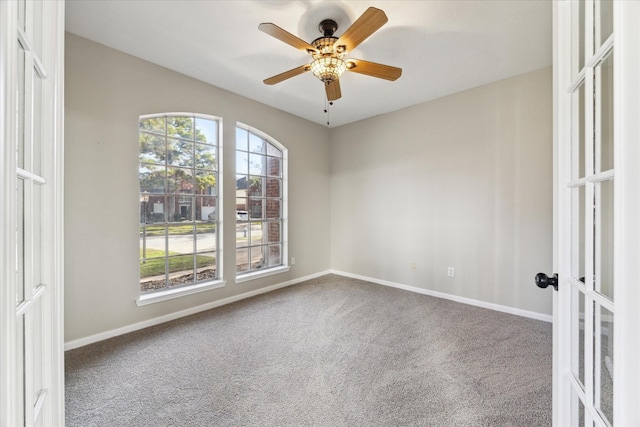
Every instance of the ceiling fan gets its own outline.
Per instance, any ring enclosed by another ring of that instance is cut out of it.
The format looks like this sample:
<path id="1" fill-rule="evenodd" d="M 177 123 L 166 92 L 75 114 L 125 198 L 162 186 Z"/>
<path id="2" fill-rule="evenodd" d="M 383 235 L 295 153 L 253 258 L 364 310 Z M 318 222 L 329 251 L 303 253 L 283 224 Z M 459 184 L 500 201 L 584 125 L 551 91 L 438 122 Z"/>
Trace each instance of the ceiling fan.
<path id="1" fill-rule="evenodd" d="M 382 10 L 373 7 L 369 7 L 339 38 L 333 35 L 339 26 L 332 18 L 321 21 L 318 28 L 323 35 L 310 43 L 306 42 L 272 23 L 263 23 L 259 25 L 258 29 L 312 56 L 312 62 L 263 80 L 265 84 L 272 85 L 301 74 L 310 71 L 324 83 L 327 99 L 333 101 L 341 98 L 341 92 L 339 78 L 346 71 L 354 72 L 393 81 L 401 76 L 402 69 L 390 66 L 358 59 L 345 59 L 345 55 L 354 49 L 367 38 L 384 25 L 389 20 Z"/>

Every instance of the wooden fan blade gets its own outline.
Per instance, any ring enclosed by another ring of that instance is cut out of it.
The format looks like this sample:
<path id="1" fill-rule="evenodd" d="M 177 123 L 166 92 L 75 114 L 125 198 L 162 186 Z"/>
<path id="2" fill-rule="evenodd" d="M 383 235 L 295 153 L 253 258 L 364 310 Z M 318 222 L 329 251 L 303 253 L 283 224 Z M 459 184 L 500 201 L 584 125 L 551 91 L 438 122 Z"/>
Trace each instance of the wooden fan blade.
<path id="1" fill-rule="evenodd" d="M 338 79 L 335 80 L 331 82 L 325 82 L 325 89 L 328 101 L 333 101 L 341 98 L 341 93 L 340 84 Z"/>
<path id="2" fill-rule="evenodd" d="M 394 81 L 400 77 L 402 73 L 402 69 L 400 68 L 372 62 L 356 59 L 350 59 L 346 61 L 347 69 L 349 71 L 384 79 Z"/>
<path id="3" fill-rule="evenodd" d="M 339 38 L 334 45 L 338 48 L 342 47 L 343 52 L 351 51 L 386 23 L 388 19 L 385 13 L 381 10 L 373 7 L 369 7 Z"/>
<path id="4" fill-rule="evenodd" d="M 271 77 L 264 80 L 263 82 L 268 85 L 272 85 L 281 82 L 285 80 L 296 76 L 310 70 L 310 66 L 306 63 L 305 65 L 292 69 Z"/>
<path id="5" fill-rule="evenodd" d="M 298 49 L 303 50 L 308 53 L 313 53 L 318 50 L 308 43 L 292 34 L 272 23 L 262 23 L 258 26 L 259 30 L 260 30 L 272 36 L 277 39 L 282 41 Z"/>

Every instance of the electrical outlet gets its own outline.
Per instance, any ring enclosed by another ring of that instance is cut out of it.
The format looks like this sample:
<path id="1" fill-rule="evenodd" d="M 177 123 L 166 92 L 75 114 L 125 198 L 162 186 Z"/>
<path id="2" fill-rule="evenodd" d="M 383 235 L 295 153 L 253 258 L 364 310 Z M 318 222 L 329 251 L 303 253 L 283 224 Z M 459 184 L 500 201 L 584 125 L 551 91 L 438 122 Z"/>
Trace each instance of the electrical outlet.
<path id="1" fill-rule="evenodd" d="M 410 266 L 411 270 L 416 271 L 417 265 L 416 267 L 416 263 L 411 263 Z"/>
<path id="2" fill-rule="evenodd" d="M 453 267 L 448 267 L 447 274 L 448 277 L 454 277 L 455 273 L 455 271 Z"/>
<path id="3" fill-rule="evenodd" d="M 291 257 L 291 261 L 290 263 L 291 265 L 295 265 L 296 263 L 296 259 L 295 257 Z"/>

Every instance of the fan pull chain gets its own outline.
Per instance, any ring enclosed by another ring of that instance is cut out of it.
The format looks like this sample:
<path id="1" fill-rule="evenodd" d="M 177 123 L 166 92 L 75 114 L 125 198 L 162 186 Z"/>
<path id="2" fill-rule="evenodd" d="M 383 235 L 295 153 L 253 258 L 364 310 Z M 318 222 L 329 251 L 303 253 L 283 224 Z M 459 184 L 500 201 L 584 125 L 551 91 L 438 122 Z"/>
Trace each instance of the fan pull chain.
<path id="1" fill-rule="evenodd" d="M 327 126 L 331 125 L 330 124 L 330 109 L 329 107 L 333 105 L 333 101 L 328 101 L 325 97 L 325 106 L 324 113 L 326 114 L 327 118 Z"/>

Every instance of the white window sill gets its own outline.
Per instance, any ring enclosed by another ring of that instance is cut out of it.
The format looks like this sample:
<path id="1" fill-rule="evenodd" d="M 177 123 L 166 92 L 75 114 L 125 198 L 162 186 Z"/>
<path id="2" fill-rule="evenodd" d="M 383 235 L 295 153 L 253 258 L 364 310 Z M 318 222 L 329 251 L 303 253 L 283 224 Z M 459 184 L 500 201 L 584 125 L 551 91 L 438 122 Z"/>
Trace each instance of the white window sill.
<path id="1" fill-rule="evenodd" d="M 254 271 L 249 273 L 245 273 L 237 276 L 235 279 L 235 284 L 253 280 L 273 275 L 287 272 L 290 270 L 289 266 L 282 266 L 278 267 L 270 268 L 260 271 Z"/>
<path id="2" fill-rule="evenodd" d="M 161 291 L 142 294 L 136 301 L 137 306 L 143 306 L 176 298 L 210 290 L 220 288 L 225 286 L 227 282 L 220 280 L 202 283 L 191 286 L 172 289 Z"/>

